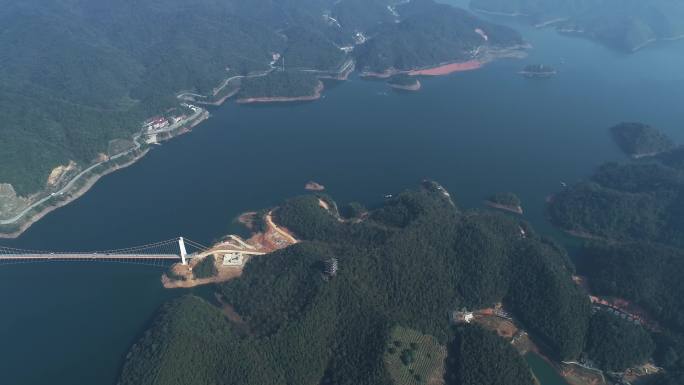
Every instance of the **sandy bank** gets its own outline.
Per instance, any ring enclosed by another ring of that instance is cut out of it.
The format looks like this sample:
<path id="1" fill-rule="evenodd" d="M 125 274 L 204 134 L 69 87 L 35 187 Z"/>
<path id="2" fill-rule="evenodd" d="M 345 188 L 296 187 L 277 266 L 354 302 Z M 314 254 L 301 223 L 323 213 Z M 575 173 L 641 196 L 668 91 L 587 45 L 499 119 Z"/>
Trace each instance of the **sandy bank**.
<path id="1" fill-rule="evenodd" d="M 441 76 L 446 75 L 457 72 L 469 71 L 479 69 L 486 63 L 484 63 L 478 60 L 471 60 L 464 62 L 460 62 L 447 64 L 425 69 L 415 70 L 410 71 L 407 73 L 411 76 Z"/>
<path id="2" fill-rule="evenodd" d="M 482 67 L 486 63 L 479 60 L 474 59 L 463 62 L 455 62 L 443 64 L 422 68 L 418 68 L 407 70 L 401 70 L 393 68 L 389 68 L 382 72 L 377 72 L 367 71 L 362 73 L 361 76 L 371 78 L 386 79 L 393 76 L 405 74 L 411 76 L 440 76 L 458 72 L 474 70 Z"/>
<path id="3" fill-rule="evenodd" d="M 525 43 L 503 48 L 483 46 L 478 48 L 474 54 L 472 59 L 464 61 L 456 61 L 441 63 L 420 68 L 415 68 L 404 70 L 393 68 L 389 68 L 381 72 L 366 71 L 360 74 L 364 77 L 384 79 L 397 75 L 404 74 L 411 76 L 440 76 L 447 75 L 452 73 L 476 70 L 481 68 L 486 64 L 495 60 L 507 58 L 512 58 L 519 59 L 527 56 L 526 50 L 532 48 L 531 44 Z"/>

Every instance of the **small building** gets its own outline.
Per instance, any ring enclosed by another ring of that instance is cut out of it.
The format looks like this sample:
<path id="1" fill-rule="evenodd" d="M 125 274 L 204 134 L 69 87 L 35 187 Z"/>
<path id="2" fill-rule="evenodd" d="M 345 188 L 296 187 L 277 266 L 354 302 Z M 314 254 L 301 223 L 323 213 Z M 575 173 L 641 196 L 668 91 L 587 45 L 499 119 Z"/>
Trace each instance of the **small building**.
<path id="1" fill-rule="evenodd" d="M 244 255 L 241 253 L 237 252 L 234 252 L 225 254 L 224 253 L 222 265 L 225 266 L 233 266 L 231 267 L 243 266 L 244 262 Z"/>
<path id="2" fill-rule="evenodd" d="M 451 317 L 451 322 L 454 324 L 461 324 L 465 323 L 470 324 L 474 319 L 474 313 L 464 309 L 461 311 L 453 311 Z"/>
<path id="3" fill-rule="evenodd" d="M 324 263 L 325 267 L 324 274 L 329 278 L 336 276 L 339 267 L 337 258 L 328 258 Z"/>

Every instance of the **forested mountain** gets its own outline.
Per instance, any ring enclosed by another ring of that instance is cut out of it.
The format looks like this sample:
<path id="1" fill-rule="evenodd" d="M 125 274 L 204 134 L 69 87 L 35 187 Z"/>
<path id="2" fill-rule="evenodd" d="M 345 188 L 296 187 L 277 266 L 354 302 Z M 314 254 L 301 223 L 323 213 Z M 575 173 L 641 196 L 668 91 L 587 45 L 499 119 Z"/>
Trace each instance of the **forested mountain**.
<path id="1" fill-rule="evenodd" d="M 592 243 L 585 248 L 583 253 L 587 260 L 587 265 L 585 270 L 589 272 L 592 289 L 601 295 L 625 298 L 636 303 L 644 308 L 662 323 L 676 329 L 684 330 L 684 281 L 680 278 L 684 268 L 684 254 L 682 250 L 655 244 L 643 243 L 629 243 L 621 245 L 614 245 L 598 243 Z"/>
<path id="2" fill-rule="evenodd" d="M 645 156 L 653 155 L 671 150 L 675 147 L 673 141 L 661 131 L 653 127 L 639 123 L 622 123 L 611 128 L 612 133 L 616 142 L 626 154 L 637 158 Z"/>
<path id="3" fill-rule="evenodd" d="M 510 305 L 533 334 L 548 343 L 560 358 L 576 358 L 582 349 L 590 315 L 589 299 L 573 281 L 562 251 L 510 216 L 483 212 L 461 212 L 438 190 L 427 188 L 398 195 L 361 222 L 343 222 L 319 205 L 314 195 L 287 200 L 277 212 L 277 220 L 305 241 L 286 249 L 251 261 L 240 278 L 221 285 L 220 292 L 242 318 L 242 322 L 216 321 L 220 312 L 197 298 L 184 298 L 165 307 L 152 328 L 132 349 L 121 376 L 121 384 L 149 385 L 152 378 L 164 378 L 167 384 L 389 384 L 383 358 L 393 328 L 398 325 L 434 336 L 443 344 L 451 339 L 449 313 L 454 309 L 486 307 L 500 301 Z M 518 384 L 531 383 L 525 364 L 507 343 L 490 333 L 475 329 L 459 332 L 453 351 L 480 352 L 484 360 L 455 355 L 451 357 L 455 379 L 461 378 L 464 385 L 481 380 L 482 371 L 493 370 L 486 383 L 501 384 L 502 375 Z M 337 276 L 325 278 L 323 261 L 334 257 L 340 262 Z M 202 373 L 192 377 L 178 373 Z M 526 229 L 526 237 L 521 237 L 521 226 Z M 189 330 L 174 326 L 186 323 Z"/>
<path id="4" fill-rule="evenodd" d="M 580 274 L 586 275 L 592 291 L 597 295 L 622 299 L 642 308 L 660 327 L 653 337 L 656 347 L 654 356 L 657 364 L 665 368 L 667 372 L 661 375 L 655 384 L 674 384 L 684 376 L 684 289 L 682 277 L 684 267 L 684 150 L 677 148 L 652 157 L 621 164 L 612 163 L 601 166 L 589 181 L 572 186 L 556 195 L 549 206 L 549 214 L 553 222 L 561 227 L 591 239 L 580 252 L 582 263 L 579 267 Z M 591 323 L 587 349 L 590 356 L 606 368 L 618 370 L 644 359 L 653 345 L 640 329 L 634 329 L 605 318 L 594 318 Z M 641 125 L 624 128 L 615 139 L 632 151 L 633 145 L 656 143 L 671 145 L 671 141 L 656 130 Z M 633 342 L 618 349 L 612 344 L 605 344 L 609 339 Z M 599 341 L 592 337 L 600 334 L 606 341 Z"/>
<path id="5" fill-rule="evenodd" d="M 400 23 L 384 23 L 369 31 L 370 40 L 359 48 L 358 56 L 359 66 L 366 71 L 381 72 L 391 69 L 409 70 L 442 63 L 477 59 L 486 49 L 509 48 L 523 43 L 521 36 L 509 28 L 486 22 L 461 9 L 442 4 L 437 4 L 430 0 L 416 0 L 397 7 Z"/>
<path id="6" fill-rule="evenodd" d="M 0 132 L 0 181 L 12 183 L 20 194 L 32 193 L 42 187 L 52 167 L 75 160 L 86 164 L 106 150 L 109 140 L 128 136 L 146 118 L 174 104 L 174 93 L 186 89 L 208 92 L 226 76 L 226 67 L 237 73 L 267 68 L 271 52 L 283 50 L 284 38 L 253 20 L 236 14 L 230 1 L 203 0 L 191 2 L 177 1 L 64 1 L 30 0 L 21 2 L 9 1 L 0 8 L 0 22 L 4 26 L 0 36 L 0 48 L 5 53 L 0 71 L 0 112 L 3 117 Z"/>
<path id="7" fill-rule="evenodd" d="M 641 241 L 658 242 L 684 248 L 684 148 L 674 148 L 673 142 L 661 132 L 654 128 L 641 124 L 632 123 L 615 126 L 611 130 L 617 143 L 629 154 L 654 155 L 634 162 L 604 164 L 587 180 L 565 189 L 554 196 L 548 211 L 551 220 L 563 229 L 582 235 L 620 241 Z"/>
<path id="8" fill-rule="evenodd" d="M 110 140 L 130 137 L 143 121 L 178 104 L 176 93 L 186 91 L 207 95 L 223 80 L 231 76 L 270 70 L 274 53 L 281 54 L 288 70 L 337 71 L 347 59 L 358 57 L 366 65 L 375 67 L 379 56 L 390 55 L 378 65 L 392 65 L 406 68 L 462 58 L 476 46 L 475 26 L 485 26 L 496 45 L 520 40 L 513 31 L 482 22 L 465 12 L 424 0 L 398 5 L 398 0 L 199 0 L 190 2 L 177 0 L 107 1 L 101 0 L 37 0 L 15 1 L 1 0 L 0 5 L 0 49 L 3 53 L 0 64 L 0 113 L 3 117 L 0 127 L 0 183 L 11 183 L 19 195 L 24 196 L 43 189 L 51 169 L 74 160 L 80 165 L 91 164 L 100 153 L 105 153 Z M 371 37 L 366 49 L 356 34 L 376 35 L 378 43 Z M 365 49 L 347 52 L 356 45 Z M 390 41 L 404 43 L 388 47 Z M 401 16 L 404 11 L 413 16 Z"/>
<path id="9" fill-rule="evenodd" d="M 641 326 L 606 311 L 597 311 L 591 318 L 587 343 L 587 355 L 602 369 L 614 372 L 620 372 L 636 365 L 645 363 L 653 354 L 655 346 L 650 334 Z"/>
<path id="10" fill-rule="evenodd" d="M 446 370 L 446 385 L 532 385 L 536 383 L 522 357 L 511 345 L 493 332 L 485 330 L 478 326 L 465 326 L 457 330 L 454 340 L 450 342 Z"/>
<path id="11" fill-rule="evenodd" d="M 536 24 L 553 23 L 562 32 L 586 36 L 597 40 L 616 49 L 631 51 L 638 49 L 652 41 L 674 39 L 684 37 L 684 3 L 678 0 L 541 0 L 537 1 L 525 0 L 472 0 L 471 7 L 478 10 L 524 17 Z"/>

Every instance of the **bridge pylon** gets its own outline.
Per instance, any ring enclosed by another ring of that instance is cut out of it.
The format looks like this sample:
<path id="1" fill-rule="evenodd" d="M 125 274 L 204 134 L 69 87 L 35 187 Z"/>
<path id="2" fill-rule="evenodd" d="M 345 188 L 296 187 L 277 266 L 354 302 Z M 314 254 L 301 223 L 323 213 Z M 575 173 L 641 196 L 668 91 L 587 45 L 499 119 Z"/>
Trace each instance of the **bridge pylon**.
<path id="1" fill-rule="evenodd" d="M 182 260 L 182 265 L 187 265 L 187 261 L 186 259 L 187 253 L 183 237 L 180 237 L 178 241 L 180 251 L 180 255 Z"/>

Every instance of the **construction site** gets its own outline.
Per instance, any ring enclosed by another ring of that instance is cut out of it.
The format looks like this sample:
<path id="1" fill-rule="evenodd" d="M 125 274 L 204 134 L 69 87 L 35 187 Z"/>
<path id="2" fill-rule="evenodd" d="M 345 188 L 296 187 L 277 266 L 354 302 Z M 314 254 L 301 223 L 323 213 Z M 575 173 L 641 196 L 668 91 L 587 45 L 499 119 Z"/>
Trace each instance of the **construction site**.
<path id="1" fill-rule="evenodd" d="M 162 277 L 162 282 L 165 288 L 187 288 L 226 281 L 241 276 L 246 264 L 253 258 L 268 254 L 299 242 L 290 231 L 276 224 L 273 218 L 275 209 L 264 213 L 250 212 L 242 214 L 238 219 L 251 233 L 247 240 L 237 235 L 228 235 L 212 246 L 206 251 L 190 259 L 187 264 L 178 263 L 174 265 Z"/>

